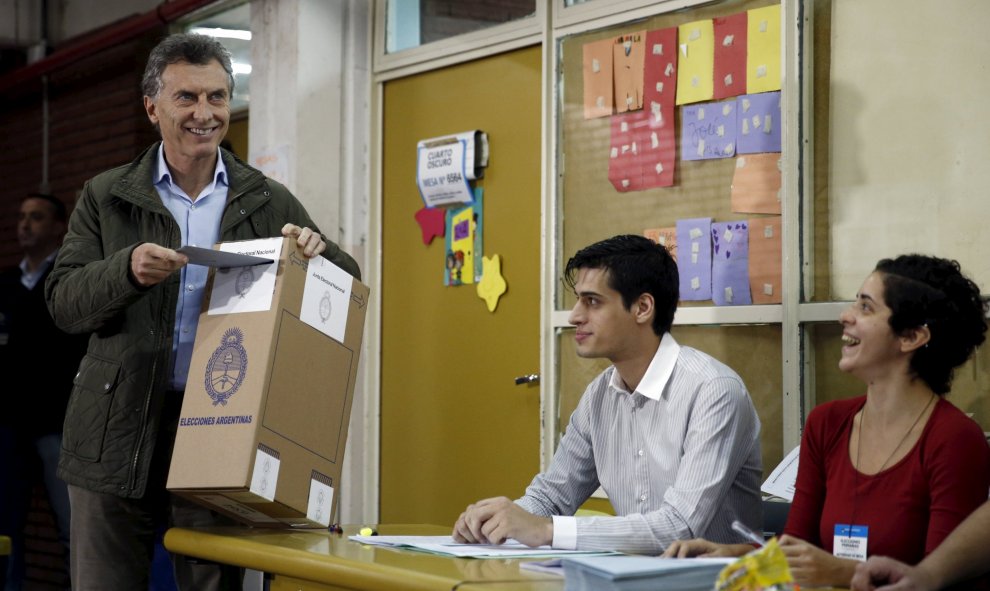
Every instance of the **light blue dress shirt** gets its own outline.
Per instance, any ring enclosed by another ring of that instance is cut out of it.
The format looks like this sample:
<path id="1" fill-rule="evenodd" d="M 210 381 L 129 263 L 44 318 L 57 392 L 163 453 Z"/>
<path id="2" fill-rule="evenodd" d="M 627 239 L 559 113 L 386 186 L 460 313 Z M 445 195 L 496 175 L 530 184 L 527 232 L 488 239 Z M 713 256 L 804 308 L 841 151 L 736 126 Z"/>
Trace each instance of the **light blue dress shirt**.
<path id="1" fill-rule="evenodd" d="M 22 272 L 21 278 L 21 282 L 24 287 L 29 290 L 33 290 L 44 274 L 53 263 L 59 251 L 56 249 L 42 262 L 35 271 L 31 272 L 28 269 L 28 259 L 25 257 L 21 262 L 19 266 Z"/>
<path id="2" fill-rule="evenodd" d="M 175 219 L 181 231 L 181 244 L 209 248 L 218 241 L 220 224 L 226 203 L 229 187 L 226 170 L 218 149 L 217 163 L 212 183 L 206 186 L 195 199 L 190 198 L 173 180 L 166 163 L 162 144 L 159 148 L 157 166 L 153 179 L 154 186 L 163 202 Z M 181 289 L 177 305 L 173 339 L 174 366 L 172 373 L 171 387 L 177 390 L 184 390 L 189 372 L 191 357 L 209 269 L 199 265 L 187 265 L 180 270 Z"/>

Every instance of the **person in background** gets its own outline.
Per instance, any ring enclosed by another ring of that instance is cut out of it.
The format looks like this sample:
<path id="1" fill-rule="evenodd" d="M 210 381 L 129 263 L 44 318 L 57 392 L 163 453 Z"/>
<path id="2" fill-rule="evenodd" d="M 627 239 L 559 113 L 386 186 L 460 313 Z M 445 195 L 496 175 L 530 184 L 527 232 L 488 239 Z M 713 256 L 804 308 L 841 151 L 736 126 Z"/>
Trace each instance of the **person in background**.
<path id="1" fill-rule="evenodd" d="M 887 557 L 874 556 L 857 566 L 852 582 L 852 591 L 935 591 L 955 583 L 983 575 L 990 571 L 990 500 L 975 511 L 937 548 L 915 567 Z"/>
<path id="2" fill-rule="evenodd" d="M 0 273 L 0 374 L 5 382 L 0 425 L 0 534 L 11 537 L 12 547 L 5 571 L 5 583 L 0 588 L 12 591 L 22 589 L 25 576 L 24 528 L 30 505 L 32 486 L 39 468 L 55 521 L 59 541 L 69 550 L 70 505 L 65 483 L 56 476 L 65 410 L 73 379 L 86 346 L 86 335 L 69 335 L 56 328 L 48 311 L 44 295 L 44 285 L 66 229 L 67 213 L 64 203 L 52 195 L 35 193 L 21 200 L 17 225 L 17 239 L 24 256 L 20 264 Z"/>
<path id="3" fill-rule="evenodd" d="M 950 391 L 954 369 L 964 363 L 985 339 L 987 308 L 975 283 L 962 274 L 957 262 L 919 254 L 881 260 L 861 286 L 855 302 L 840 317 L 843 345 L 839 368 L 862 379 L 868 388 L 865 396 L 822 404 L 809 413 L 802 439 L 796 489 L 781 545 L 797 582 L 803 586 L 849 586 L 858 563 L 871 555 L 886 555 L 914 565 L 931 552 L 975 509 L 986 501 L 990 478 L 990 451 L 981 428 L 943 397 Z M 691 540 L 672 545 L 665 555 L 681 557 L 699 555 L 739 555 L 753 549 L 749 546 L 724 546 L 704 540 Z"/>
<path id="4" fill-rule="evenodd" d="M 165 486 L 208 270 L 191 264 L 177 249 L 182 245 L 210 246 L 217 242 L 284 236 L 294 238 L 305 257 L 323 255 L 356 278 L 360 276 L 356 262 L 321 234 L 301 203 L 283 186 L 218 147 L 228 129 L 233 78 L 229 52 L 212 37 L 177 33 L 166 38 L 151 51 L 142 82 L 145 112 L 162 137 L 130 163 L 98 175 L 86 183 L 45 290 L 55 324 L 70 333 L 94 332 L 68 404 L 59 473 L 67 481 L 72 508 L 71 571 L 74 591 L 147 589 L 155 530 L 165 525 L 198 526 L 218 523 L 216 514 L 168 493 Z M 180 589 L 240 588 L 239 571 L 173 557 L 176 579 Z"/>
<path id="5" fill-rule="evenodd" d="M 501 543 L 510 537 L 529 546 L 551 545 L 555 548 L 657 553 L 674 540 L 698 534 L 727 542 L 743 539 L 730 526 L 735 519 L 757 528 L 761 520 L 760 481 L 761 475 L 760 424 L 751 399 L 741 379 L 731 369 L 698 350 L 679 345 L 669 333 L 679 297 L 678 269 L 667 249 L 642 236 L 624 235 L 598 242 L 579 251 L 566 263 L 565 278 L 577 297 L 568 322 L 574 325 L 577 354 L 586 358 L 605 358 L 613 363 L 588 386 L 577 407 L 548 469 L 535 477 L 522 498 L 514 502 L 504 497 L 485 499 L 469 506 L 456 521 L 452 535 L 458 542 Z M 572 517 L 600 485 L 606 493 L 618 517 Z"/>

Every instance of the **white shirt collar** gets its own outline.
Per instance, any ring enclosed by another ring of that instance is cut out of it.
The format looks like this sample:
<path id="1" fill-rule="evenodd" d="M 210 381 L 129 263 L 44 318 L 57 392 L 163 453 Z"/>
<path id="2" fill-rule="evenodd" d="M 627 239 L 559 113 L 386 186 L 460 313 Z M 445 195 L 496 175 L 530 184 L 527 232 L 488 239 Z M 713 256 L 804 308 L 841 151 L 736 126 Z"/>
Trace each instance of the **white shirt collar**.
<path id="1" fill-rule="evenodd" d="M 663 336 L 660 344 L 642 379 L 634 392 L 656 401 L 660 400 L 664 389 L 672 373 L 681 348 L 668 331 Z M 618 372 L 613 370 L 609 386 L 620 392 L 628 392 Z"/>

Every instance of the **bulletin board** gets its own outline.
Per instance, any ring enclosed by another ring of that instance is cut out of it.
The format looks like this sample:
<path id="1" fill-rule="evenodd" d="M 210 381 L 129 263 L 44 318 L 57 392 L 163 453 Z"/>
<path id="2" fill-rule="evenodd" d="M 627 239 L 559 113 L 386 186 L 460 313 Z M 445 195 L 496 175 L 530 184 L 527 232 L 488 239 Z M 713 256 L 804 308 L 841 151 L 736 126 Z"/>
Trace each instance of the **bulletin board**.
<path id="1" fill-rule="evenodd" d="M 736 158 L 691 161 L 682 159 L 680 107 L 675 117 L 676 161 L 673 186 L 625 192 L 618 191 L 609 179 L 609 153 L 612 122 L 610 117 L 586 119 L 584 111 L 584 46 L 589 43 L 641 32 L 674 27 L 695 21 L 729 16 L 750 10 L 780 4 L 773 0 L 731 0 L 703 7 L 659 16 L 566 38 L 561 42 L 562 98 L 559 146 L 561 228 L 560 268 L 575 251 L 588 244 L 621 233 L 642 234 L 645 229 L 675 226 L 676 220 L 709 217 L 715 222 L 746 219 L 757 215 L 732 212 L 729 193 L 736 165 Z M 573 303 L 572 295 L 563 290 L 557 304 L 568 309 Z M 712 305 L 711 301 L 696 303 L 683 301 L 681 305 Z"/>
<path id="2" fill-rule="evenodd" d="M 696 21 L 733 15 L 752 9 L 776 5 L 775 0 L 731 0 L 695 9 L 668 14 L 566 38 L 561 43 L 561 108 L 559 142 L 560 197 L 560 269 L 575 251 L 593 242 L 618 234 L 642 234 L 645 229 L 676 226 L 677 220 L 708 217 L 717 222 L 761 217 L 732 211 L 729 192 L 736 166 L 736 158 L 693 161 L 681 159 L 680 108 L 675 116 L 676 164 L 672 186 L 620 192 L 609 179 L 609 157 L 612 120 L 608 117 L 586 119 L 584 91 L 585 45 L 642 31 L 670 28 Z M 761 440 L 764 466 L 772 467 L 782 459 L 781 411 L 782 373 L 782 338 L 780 325 L 751 325 L 743 326 L 675 326 L 671 332 L 680 344 L 699 348 L 735 369 L 747 385 L 762 423 Z M 594 376 L 609 364 L 604 360 L 581 359 L 574 353 L 572 332 L 564 329 L 559 338 L 559 407 L 557 411 L 561 431 L 566 428 L 567 420 L 585 388 Z M 574 303 L 573 294 L 562 288 L 557 295 L 559 309 L 569 309 Z M 680 306 L 714 305 L 709 302 L 681 302 Z"/>

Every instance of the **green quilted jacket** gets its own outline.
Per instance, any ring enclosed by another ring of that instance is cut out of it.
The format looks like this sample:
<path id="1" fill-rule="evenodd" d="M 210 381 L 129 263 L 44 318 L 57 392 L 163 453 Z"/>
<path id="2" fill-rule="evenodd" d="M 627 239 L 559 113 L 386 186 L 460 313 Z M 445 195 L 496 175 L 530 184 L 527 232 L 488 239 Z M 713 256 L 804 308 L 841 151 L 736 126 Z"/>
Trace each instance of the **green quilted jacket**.
<path id="1" fill-rule="evenodd" d="M 158 147 L 157 142 L 131 163 L 100 174 L 87 183 L 69 222 L 68 232 L 46 284 L 46 300 L 57 327 L 68 333 L 93 333 L 78 372 L 66 412 L 59 476 L 66 482 L 93 491 L 134 498 L 144 495 L 159 427 L 159 417 L 170 376 L 173 328 L 179 289 L 179 273 L 173 273 L 166 281 L 145 290 L 129 280 L 130 253 L 141 243 L 150 242 L 173 248 L 180 247 L 181 231 L 151 183 Z M 225 151 L 221 151 L 229 180 L 229 193 L 220 228 L 221 242 L 280 236 L 285 222 L 318 230 L 304 208 L 287 189 Z M 359 279 L 357 262 L 327 239 L 324 256 Z"/>

